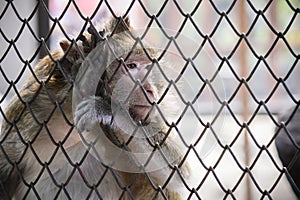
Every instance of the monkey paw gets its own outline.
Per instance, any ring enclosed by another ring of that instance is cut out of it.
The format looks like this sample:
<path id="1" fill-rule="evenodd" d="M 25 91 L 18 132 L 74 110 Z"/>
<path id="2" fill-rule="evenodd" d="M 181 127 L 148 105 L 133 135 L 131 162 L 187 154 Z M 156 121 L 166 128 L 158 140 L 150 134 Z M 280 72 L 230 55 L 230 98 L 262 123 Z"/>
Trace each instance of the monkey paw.
<path id="1" fill-rule="evenodd" d="M 74 122 L 76 127 L 78 131 L 82 132 L 83 131 L 90 131 L 100 125 L 100 123 L 105 124 L 110 124 L 112 119 L 112 118 L 109 107 L 102 97 L 91 96 L 85 99 L 77 105 L 74 115 Z"/>

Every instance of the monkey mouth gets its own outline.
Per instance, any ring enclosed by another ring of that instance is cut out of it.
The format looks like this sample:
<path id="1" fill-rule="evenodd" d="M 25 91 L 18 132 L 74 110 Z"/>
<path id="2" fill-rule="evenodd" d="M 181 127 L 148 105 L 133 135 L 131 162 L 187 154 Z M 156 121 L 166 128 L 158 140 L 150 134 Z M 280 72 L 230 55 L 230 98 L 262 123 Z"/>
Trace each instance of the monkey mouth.
<path id="1" fill-rule="evenodd" d="M 148 105 L 134 105 L 130 106 L 129 111 L 129 113 L 132 119 L 133 119 L 139 126 L 141 122 L 142 125 L 146 125 L 151 122 L 151 117 L 153 114 L 154 110 L 151 111 L 152 106 L 150 104 Z"/>

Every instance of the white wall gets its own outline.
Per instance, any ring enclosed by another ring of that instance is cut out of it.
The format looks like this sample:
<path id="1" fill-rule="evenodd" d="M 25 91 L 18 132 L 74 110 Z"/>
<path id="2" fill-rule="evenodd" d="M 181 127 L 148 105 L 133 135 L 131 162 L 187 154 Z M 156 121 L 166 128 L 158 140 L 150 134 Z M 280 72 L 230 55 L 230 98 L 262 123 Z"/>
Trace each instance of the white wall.
<path id="1" fill-rule="evenodd" d="M 7 1 L 0 1 L 0 15 L 4 12 L 4 16 L 0 21 L 0 27 L 1 31 L 5 34 L 9 41 L 16 40 L 15 44 L 21 55 L 23 60 L 30 60 L 36 50 L 38 44 L 30 32 L 26 25 L 16 41 L 17 36 L 20 31 L 23 24 L 17 17 L 16 13 L 13 9 L 14 6 L 19 14 L 22 19 L 27 18 L 30 16 L 37 2 L 34 0 L 28 0 L 24 1 L 13 1 L 13 7 L 11 4 L 10 4 L 5 12 L 4 11 L 7 6 Z M 9 80 L 16 81 L 18 77 L 25 65 L 26 64 L 22 63 L 16 52 L 14 48 L 10 48 L 6 56 L 3 57 L 5 53 L 9 47 L 9 43 L 5 41 L 4 36 L 0 34 L 0 66 Z M 5 80 L 3 75 L 0 72 L 0 101 L 3 97 L 3 94 L 7 91 L 9 87 L 9 83 Z M 34 17 L 29 21 L 31 27 L 37 34 L 37 12 Z M 0 104 L 0 105 L 3 110 L 8 101 L 15 93 L 12 89 L 9 94 Z M 16 88 L 20 88 L 24 82 L 27 72 L 28 74 L 28 66 L 21 78 L 16 84 Z M 35 62 L 34 60 L 30 65 L 34 66 Z M 0 121 L 2 117 L 0 114 Z"/>

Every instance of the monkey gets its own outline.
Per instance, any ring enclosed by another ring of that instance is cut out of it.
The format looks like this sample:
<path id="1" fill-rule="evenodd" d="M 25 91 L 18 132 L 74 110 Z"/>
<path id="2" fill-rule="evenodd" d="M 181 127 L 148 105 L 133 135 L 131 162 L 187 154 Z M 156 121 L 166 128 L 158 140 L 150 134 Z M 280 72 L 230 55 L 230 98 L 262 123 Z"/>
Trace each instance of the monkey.
<path id="1" fill-rule="evenodd" d="M 287 177 L 294 192 L 299 199 L 300 195 L 300 178 L 299 174 L 300 164 L 299 150 L 297 145 L 300 145 L 300 127 L 299 123 L 300 119 L 300 111 L 298 106 L 290 109 L 285 113 L 280 115 L 278 119 L 278 123 L 284 123 L 285 125 L 284 127 L 280 127 L 276 128 L 275 133 L 278 134 L 275 140 L 276 147 L 279 157 L 282 162 L 283 166 L 286 167 L 289 174 Z"/>
<path id="2" fill-rule="evenodd" d="M 43 58 L 35 67 L 24 85 L 13 98 L 6 109 L 1 129 L 0 152 L 0 195 L 1 199 L 141 199 L 182 199 L 182 180 L 190 177 L 190 170 L 188 162 L 184 159 L 185 151 L 178 141 L 174 125 L 168 123 L 161 114 L 164 106 L 174 108 L 173 102 L 167 102 L 163 105 L 164 97 L 168 92 L 167 84 L 163 83 L 164 78 L 160 71 L 167 63 L 158 64 L 156 59 L 150 59 L 159 53 L 154 49 L 134 39 L 135 31 L 131 26 L 128 18 L 120 18 L 110 19 L 97 31 L 92 24 L 86 33 L 82 34 L 76 41 L 60 41 L 60 49 L 55 51 Z M 85 74 L 88 70 L 92 70 L 93 65 L 104 71 L 98 74 L 98 84 L 93 83 L 93 94 L 89 93 L 90 84 L 89 77 Z M 99 142 L 94 147 L 85 141 L 85 137 L 94 139 L 101 135 Z M 89 64 L 93 56 L 100 62 Z"/>

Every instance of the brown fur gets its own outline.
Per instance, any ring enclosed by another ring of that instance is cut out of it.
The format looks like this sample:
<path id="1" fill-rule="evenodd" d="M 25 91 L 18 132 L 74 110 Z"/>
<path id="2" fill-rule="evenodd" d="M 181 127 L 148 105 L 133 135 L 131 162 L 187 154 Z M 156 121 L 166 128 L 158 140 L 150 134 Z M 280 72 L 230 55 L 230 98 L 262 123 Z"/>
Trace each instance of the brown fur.
<path id="1" fill-rule="evenodd" d="M 65 42 L 61 42 L 62 50 L 54 51 L 51 55 L 43 58 L 34 69 L 34 74 L 29 76 L 26 83 L 15 97 L 11 101 L 6 110 L 1 131 L 1 143 L 3 150 L 0 150 L 0 182 L 4 187 L 0 187 L 0 195 L 4 196 L 8 193 L 9 200 L 15 193 L 20 198 L 25 194 L 28 188 L 24 184 L 22 179 L 28 179 L 29 183 L 34 181 L 42 166 L 37 162 L 37 158 L 32 154 L 31 147 L 38 156 L 42 163 L 49 162 L 54 154 L 54 149 L 58 147 L 60 142 L 62 147 L 55 156 L 58 160 L 54 160 L 51 165 L 60 167 L 53 167 L 58 170 L 68 167 L 60 164 L 66 162 L 66 165 L 70 165 L 64 159 L 63 149 L 71 152 L 70 156 L 74 155 L 78 157 L 76 152 L 82 145 L 77 132 L 72 125 L 73 121 L 72 108 L 72 77 L 71 68 L 76 62 L 80 63 L 82 61 L 75 46 L 69 49 Z M 153 188 L 145 174 L 134 174 L 115 171 L 118 175 L 123 186 L 127 186 L 127 192 L 125 192 L 124 199 L 130 199 L 131 195 L 136 199 L 142 200 L 155 199 L 159 200 L 164 198 L 160 191 Z M 93 170 L 102 172 L 101 163 L 94 160 L 93 166 L 82 167 L 93 175 Z M 179 193 L 164 189 L 164 195 L 169 199 L 177 200 L 181 198 Z M 43 185 L 36 185 L 36 189 L 43 188 L 47 188 L 47 184 L 51 182 L 50 176 L 45 174 L 46 178 L 44 183 L 41 181 Z M 117 184 L 115 180 L 106 180 L 113 182 L 111 188 L 117 196 L 121 194 L 120 191 L 114 190 Z M 113 20 L 105 27 L 116 27 L 118 20 Z M 124 30 L 124 25 L 118 26 L 113 31 L 117 33 Z M 154 188 L 158 188 L 158 183 L 153 179 Z M 130 27 L 129 21 L 125 19 L 125 25 Z M 64 51 L 70 53 L 66 57 Z M 101 194 L 108 192 L 109 191 L 100 191 Z M 37 191 L 41 194 L 47 191 Z M 109 194 L 104 194 L 104 197 L 109 197 Z M 91 41 L 91 37 L 87 36 L 88 40 Z M 35 196 L 31 191 L 29 195 Z M 82 51 L 85 48 L 80 47 Z M 108 190 L 109 186 L 104 190 Z"/>

